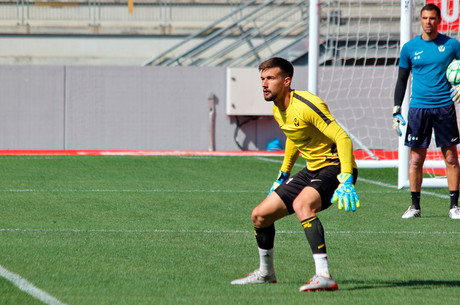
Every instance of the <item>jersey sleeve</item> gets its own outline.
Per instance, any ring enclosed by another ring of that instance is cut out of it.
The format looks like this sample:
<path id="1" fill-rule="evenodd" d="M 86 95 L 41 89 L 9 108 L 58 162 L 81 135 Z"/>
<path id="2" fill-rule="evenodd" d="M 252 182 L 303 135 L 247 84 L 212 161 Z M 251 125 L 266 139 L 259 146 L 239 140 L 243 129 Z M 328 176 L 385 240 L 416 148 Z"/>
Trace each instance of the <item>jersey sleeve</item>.
<path id="1" fill-rule="evenodd" d="M 285 152 L 283 162 L 280 170 L 283 172 L 287 173 L 291 173 L 291 171 L 299 155 L 299 152 L 295 145 L 293 141 L 288 138 L 286 140 L 285 148 Z"/>
<path id="2" fill-rule="evenodd" d="M 455 58 L 455 59 L 460 60 L 460 42 L 457 40 L 453 38 L 454 42 Z"/>
<path id="3" fill-rule="evenodd" d="M 336 144 L 339 158 L 341 166 L 341 173 L 348 173 L 352 174 L 353 172 L 354 157 L 353 154 L 353 147 L 351 139 L 349 137 L 336 121 L 332 121 L 323 132 L 325 136 L 329 138 L 333 142 Z"/>
<path id="4" fill-rule="evenodd" d="M 399 67 L 402 68 L 410 70 L 411 69 L 411 65 L 409 53 L 409 47 L 407 43 L 402 47 L 400 54 Z"/>

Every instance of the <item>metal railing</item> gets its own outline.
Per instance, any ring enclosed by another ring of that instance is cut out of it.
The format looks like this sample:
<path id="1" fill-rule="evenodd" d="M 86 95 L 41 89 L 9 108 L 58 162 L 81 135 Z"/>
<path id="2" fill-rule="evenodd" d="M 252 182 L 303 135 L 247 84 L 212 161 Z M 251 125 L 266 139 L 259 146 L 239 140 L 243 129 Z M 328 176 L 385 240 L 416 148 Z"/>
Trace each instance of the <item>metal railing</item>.
<path id="1" fill-rule="evenodd" d="M 38 21 L 49 21 L 54 22 L 59 21 L 63 23 L 68 22 L 81 22 L 84 24 L 97 25 L 104 21 L 119 21 L 126 22 L 133 21 L 137 22 L 141 21 L 167 23 L 171 22 L 171 0 L 157 0 L 137 1 L 133 9 L 129 9 L 128 1 L 121 2 L 109 0 L 57 0 L 53 1 L 41 0 L 0 0 L 0 22 L 12 21 L 19 25 L 28 25 Z"/>
<path id="2" fill-rule="evenodd" d="M 184 22 L 206 22 L 213 21 L 226 14 L 236 6 L 243 4 L 248 1 L 238 0 L 204 1 L 197 2 L 174 0 L 134 0 L 132 9 L 130 9 L 129 0 L 121 1 L 114 0 L 0 0 L 0 22 L 9 21 L 13 21 L 19 25 L 27 25 L 37 21 L 43 21 L 82 22 L 94 24 L 99 24 L 104 21 L 111 22 L 155 22 L 167 25 L 177 21 Z M 265 2 L 259 0 L 255 2 Z"/>

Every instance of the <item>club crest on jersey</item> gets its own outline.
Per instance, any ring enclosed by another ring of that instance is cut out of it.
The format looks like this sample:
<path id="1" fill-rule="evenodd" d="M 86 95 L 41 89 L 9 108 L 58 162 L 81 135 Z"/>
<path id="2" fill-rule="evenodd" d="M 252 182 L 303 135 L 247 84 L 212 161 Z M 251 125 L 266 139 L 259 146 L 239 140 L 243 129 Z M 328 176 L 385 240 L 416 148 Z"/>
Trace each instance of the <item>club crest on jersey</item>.
<path id="1" fill-rule="evenodd" d="M 298 127 L 300 124 L 298 119 L 296 118 L 294 118 L 294 123 L 293 121 L 294 125 L 294 126 Z"/>
<path id="2" fill-rule="evenodd" d="M 444 52 L 445 51 L 445 47 L 446 46 L 442 45 L 438 47 L 439 52 Z"/>

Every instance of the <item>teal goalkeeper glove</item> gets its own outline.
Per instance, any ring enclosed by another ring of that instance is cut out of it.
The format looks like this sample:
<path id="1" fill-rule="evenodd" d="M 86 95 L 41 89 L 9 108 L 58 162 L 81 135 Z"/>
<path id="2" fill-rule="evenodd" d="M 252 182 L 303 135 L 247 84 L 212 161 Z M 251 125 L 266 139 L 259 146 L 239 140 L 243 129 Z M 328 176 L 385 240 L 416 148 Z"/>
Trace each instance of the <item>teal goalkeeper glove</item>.
<path id="1" fill-rule="evenodd" d="M 268 195 L 269 195 L 281 184 L 290 177 L 290 174 L 279 171 L 278 176 L 276 180 L 273 184 L 270 190 L 269 191 Z"/>
<path id="2" fill-rule="evenodd" d="M 342 173 L 337 176 L 337 178 L 340 183 L 333 196 L 330 203 L 337 203 L 339 209 L 343 209 L 344 207 L 347 212 L 351 210 L 356 212 L 356 208 L 360 207 L 359 199 L 356 191 L 353 185 L 353 175 L 348 173 Z"/>
<path id="3" fill-rule="evenodd" d="M 402 133 L 400 129 L 400 125 L 404 126 L 406 123 L 401 114 L 401 111 L 400 106 L 394 106 L 393 111 L 393 125 L 392 125 L 395 132 L 400 136 L 402 135 Z"/>

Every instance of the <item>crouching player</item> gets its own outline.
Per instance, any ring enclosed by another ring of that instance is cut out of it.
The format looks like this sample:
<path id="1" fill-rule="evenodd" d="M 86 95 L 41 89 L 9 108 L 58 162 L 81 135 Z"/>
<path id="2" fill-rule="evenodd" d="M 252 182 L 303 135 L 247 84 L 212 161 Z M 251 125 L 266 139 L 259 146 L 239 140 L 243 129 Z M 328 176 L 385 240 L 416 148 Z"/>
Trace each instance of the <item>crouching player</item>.
<path id="1" fill-rule="evenodd" d="M 234 280 L 230 284 L 243 284 L 276 283 L 274 264 L 274 255 L 275 221 L 295 212 L 303 228 L 312 251 L 316 270 L 315 275 L 304 285 L 300 287 L 300 291 L 337 290 L 338 286 L 332 277 L 329 268 L 323 227 L 317 213 L 328 208 L 333 203 L 337 203 L 339 209 L 354 211 L 361 206 L 354 185 L 357 178 L 357 169 L 353 154 L 352 141 L 331 115 L 326 104 L 318 97 L 306 91 L 297 91 L 290 88 L 293 75 L 293 66 L 288 60 L 274 57 L 259 65 L 263 92 L 265 100 L 274 102 L 274 117 L 287 137 L 284 159 L 279 174 L 268 195 L 252 212 L 252 221 L 259 250 L 260 267 L 245 277 Z M 307 167 L 289 178 L 292 169 L 300 153 L 307 161 Z"/>

